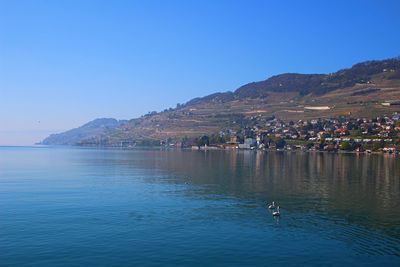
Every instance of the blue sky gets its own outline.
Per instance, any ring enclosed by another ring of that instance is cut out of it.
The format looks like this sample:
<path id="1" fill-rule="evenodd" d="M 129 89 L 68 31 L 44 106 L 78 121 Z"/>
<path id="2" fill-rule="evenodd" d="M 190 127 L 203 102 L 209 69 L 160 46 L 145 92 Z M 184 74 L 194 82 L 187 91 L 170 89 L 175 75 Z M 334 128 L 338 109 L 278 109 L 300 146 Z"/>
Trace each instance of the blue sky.
<path id="1" fill-rule="evenodd" d="M 285 72 L 316 73 L 332 72 L 364 60 L 389 58 L 400 55 L 400 1 L 234 1 L 192 1 L 188 0 L 174 1 L 120 1 L 39 1 L 0 0 L 0 145 L 17 145 L 30 144 L 42 140 L 47 134 L 73 128 L 97 117 L 114 117 L 120 119 L 130 119 L 154 110 L 159 111 L 198 96 L 202 96 L 218 91 L 233 90 L 246 83 L 265 79 L 269 76 Z"/>

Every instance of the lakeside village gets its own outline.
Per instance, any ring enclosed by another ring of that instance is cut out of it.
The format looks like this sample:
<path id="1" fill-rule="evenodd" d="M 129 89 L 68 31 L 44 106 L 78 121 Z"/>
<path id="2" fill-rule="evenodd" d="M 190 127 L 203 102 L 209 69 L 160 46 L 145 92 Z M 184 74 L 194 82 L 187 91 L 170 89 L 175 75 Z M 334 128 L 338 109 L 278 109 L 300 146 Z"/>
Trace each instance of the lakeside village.
<path id="1" fill-rule="evenodd" d="M 161 145 L 165 147 L 171 147 L 190 148 L 196 150 L 221 149 L 243 149 L 272 150 L 279 150 L 326 151 L 336 152 L 341 151 L 364 153 L 370 153 L 377 152 L 395 154 L 400 154 L 400 113 L 395 113 L 390 116 L 384 116 L 371 119 L 342 117 L 334 119 L 316 119 L 308 121 L 300 120 L 296 122 L 284 122 L 274 117 L 267 120 L 262 124 L 257 124 L 250 127 L 244 127 L 240 130 L 235 132 L 231 130 L 223 130 L 219 134 L 205 135 L 191 140 L 186 137 L 179 142 L 172 142 L 169 140 L 162 141 Z"/>

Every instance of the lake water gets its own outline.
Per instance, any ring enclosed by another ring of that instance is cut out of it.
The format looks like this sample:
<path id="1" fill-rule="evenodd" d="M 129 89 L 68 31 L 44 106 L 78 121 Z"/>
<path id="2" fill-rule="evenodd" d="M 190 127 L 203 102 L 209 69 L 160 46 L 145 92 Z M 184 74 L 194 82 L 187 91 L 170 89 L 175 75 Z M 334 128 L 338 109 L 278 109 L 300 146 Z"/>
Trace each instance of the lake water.
<path id="1" fill-rule="evenodd" d="M 82 149 L 76 148 L 25 148 L 1 147 L 0 152 L 0 266 L 275 266 L 345 266 L 400 266 L 400 158 L 395 156 L 315 153 L 232 151 L 181 151 Z M 274 200 L 281 206 L 281 218 L 273 218 L 265 204 Z"/>

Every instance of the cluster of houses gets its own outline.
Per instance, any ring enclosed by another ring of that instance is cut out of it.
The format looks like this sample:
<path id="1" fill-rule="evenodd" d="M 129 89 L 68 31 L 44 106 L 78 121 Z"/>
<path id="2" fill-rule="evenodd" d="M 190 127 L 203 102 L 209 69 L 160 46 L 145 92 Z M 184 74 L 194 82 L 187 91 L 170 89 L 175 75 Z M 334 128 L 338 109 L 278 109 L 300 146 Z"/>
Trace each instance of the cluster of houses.
<path id="1" fill-rule="evenodd" d="M 367 152 L 380 151 L 390 153 L 399 153 L 400 145 L 400 113 L 395 113 L 390 116 L 382 116 L 371 119 L 363 118 L 354 118 L 344 117 L 328 119 L 316 119 L 308 121 L 300 120 L 296 122 L 285 122 L 274 117 L 264 122 L 244 127 L 238 131 L 226 130 L 221 131 L 218 136 L 204 136 L 189 144 L 194 149 L 217 149 L 221 148 L 244 149 L 279 150 L 311 150 L 336 151 L 340 150 L 362 152 Z"/>

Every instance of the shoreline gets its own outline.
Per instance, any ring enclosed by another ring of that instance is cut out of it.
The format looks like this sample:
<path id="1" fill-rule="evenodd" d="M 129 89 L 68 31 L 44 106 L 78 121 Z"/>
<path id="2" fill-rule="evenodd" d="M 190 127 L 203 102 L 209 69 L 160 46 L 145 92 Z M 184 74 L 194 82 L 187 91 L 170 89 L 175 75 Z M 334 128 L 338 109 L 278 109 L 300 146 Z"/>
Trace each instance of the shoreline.
<path id="1" fill-rule="evenodd" d="M 273 149 L 250 149 L 228 148 L 223 148 L 211 146 L 212 147 L 194 149 L 190 147 L 185 147 L 181 148 L 175 147 L 151 146 L 137 146 L 129 147 L 107 146 L 91 146 L 69 145 L 30 145 L 24 146 L 0 145 L 0 148 L 47 148 L 64 149 L 68 148 L 79 149 L 88 149 L 121 150 L 131 151 L 136 150 L 169 150 L 194 151 L 202 151 L 206 152 L 211 151 L 224 151 L 247 152 L 260 152 L 269 153 L 273 152 L 298 153 L 315 153 L 338 154 L 344 154 L 367 155 L 381 155 L 400 156 L 400 152 L 396 151 L 391 153 L 389 152 L 377 151 L 365 152 L 347 151 L 339 150 L 335 151 L 315 150 L 305 150 L 299 149 L 291 150 L 285 149 L 279 150 Z"/>

